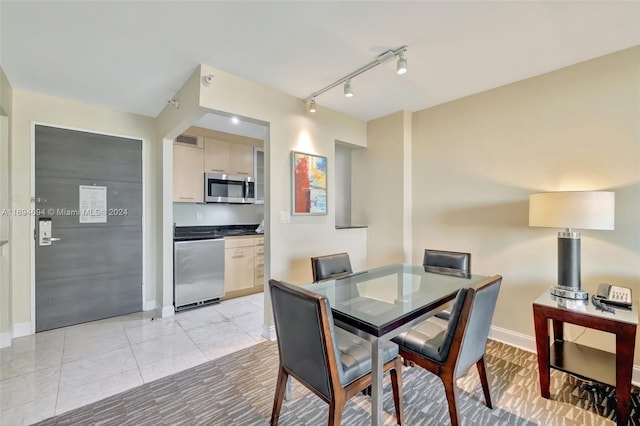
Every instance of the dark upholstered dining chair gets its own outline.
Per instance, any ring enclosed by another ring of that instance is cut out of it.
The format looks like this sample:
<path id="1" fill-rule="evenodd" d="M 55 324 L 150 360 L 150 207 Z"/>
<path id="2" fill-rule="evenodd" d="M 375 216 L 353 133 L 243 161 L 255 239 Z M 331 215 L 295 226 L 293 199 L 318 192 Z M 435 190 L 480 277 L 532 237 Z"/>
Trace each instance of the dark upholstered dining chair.
<path id="1" fill-rule="evenodd" d="M 315 257 L 311 257 L 312 273 L 314 282 L 346 275 L 352 272 L 352 269 L 348 252 Z"/>
<path id="2" fill-rule="evenodd" d="M 468 276 L 471 272 L 471 253 L 448 251 L 429 249 L 424 250 L 423 265 L 427 271 L 444 274 L 462 276 Z"/>
<path id="3" fill-rule="evenodd" d="M 343 409 L 347 400 L 371 384 L 371 347 L 369 342 L 340 328 L 334 327 L 333 318 L 328 300 L 324 297 L 297 286 L 270 279 L 269 283 L 279 352 L 280 362 L 271 420 L 271 425 L 277 425 L 285 393 L 285 388 L 288 377 L 292 376 L 330 405 L 328 425 L 340 426 Z M 402 417 L 401 389 L 402 385 L 402 365 L 398 356 L 398 345 L 388 342 L 384 346 L 383 363 L 385 372 L 390 371 L 397 422 L 401 425 Z"/>
<path id="4" fill-rule="evenodd" d="M 464 252 L 447 251 L 431 249 L 425 249 L 423 260 L 423 264 L 425 271 L 447 275 L 451 275 L 463 277 L 468 277 L 471 273 L 471 254 Z M 434 316 L 448 322 L 450 316 L 450 311 L 448 307 Z"/>
<path id="5" fill-rule="evenodd" d="M 467 289 L 460 290 L 454 302 L 449 322 L 426 320 L 391 340 L 400 346 L 400 354 L 406 363 L 418 365 L 437 375 L 443 382 L 448 402 L 451 424 L 455 426 L 459 425 L 459 418 L 456 391 L 456 379 L 460 377 L 475 363 L 480 377 L 487 407 L 492 408 L 484 357 L 488 335 L 502 279 L 499 275 L 486 279 Z"/>

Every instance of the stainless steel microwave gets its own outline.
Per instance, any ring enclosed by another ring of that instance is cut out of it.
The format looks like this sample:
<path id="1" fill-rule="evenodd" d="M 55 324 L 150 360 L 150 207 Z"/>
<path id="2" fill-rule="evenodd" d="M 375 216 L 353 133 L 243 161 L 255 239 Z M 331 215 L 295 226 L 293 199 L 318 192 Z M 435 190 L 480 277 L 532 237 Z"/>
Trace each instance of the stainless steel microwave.
<path id="1" fill-rule="evenodd" d="M 205 185 L 204 198 L 206 203 L 230 203 L 251 204 L 255 203 L 255 181 L 253 177 L 238 175 L 231 175 L 215 173 L 205 173 Z"/>

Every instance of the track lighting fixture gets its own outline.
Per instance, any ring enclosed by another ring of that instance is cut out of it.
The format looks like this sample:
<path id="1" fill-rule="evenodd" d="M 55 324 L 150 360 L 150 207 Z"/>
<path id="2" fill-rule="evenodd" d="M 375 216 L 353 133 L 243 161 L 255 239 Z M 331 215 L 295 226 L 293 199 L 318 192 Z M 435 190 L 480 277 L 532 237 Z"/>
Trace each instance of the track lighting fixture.
<path id="1" fill-rule="evenodd" d="M 347 80 L 345 83 L 344 88 L 344 95 L 347 97 L 353 97 L 354 94 L 353 93 L 351 85 L 351 80 Z"/>
<path id="2" fill-rule="evenodd" d="M 303 100 L 310 105 L 308 107 L 309 112 L 315 112 L 316 108 L 315 98 L 320 95 L 333 88 L 342 84 L 344 84 L 344 93 L 346 97 L 353 97 L 353 92 L 351 84 L 351 79 L 363 73 L 376 66 L 395 58 L 397 58 L 397 74 L 405 74 L 407 71 L 407 61 L 404 55 L 408 48 L 406 45 L 395 49 L 389 50 L 377 56 L 375 60 L 354 71 L 325 87 L 313 93 Z"/>
<path id="3" fill-rule="evenodd" d="M 407 61 L 405 57 L 404 56 L 404 51 L 398 54 L 397 67 L 397 74 L 401 75 L 406 73 L 407 71 Z"/>

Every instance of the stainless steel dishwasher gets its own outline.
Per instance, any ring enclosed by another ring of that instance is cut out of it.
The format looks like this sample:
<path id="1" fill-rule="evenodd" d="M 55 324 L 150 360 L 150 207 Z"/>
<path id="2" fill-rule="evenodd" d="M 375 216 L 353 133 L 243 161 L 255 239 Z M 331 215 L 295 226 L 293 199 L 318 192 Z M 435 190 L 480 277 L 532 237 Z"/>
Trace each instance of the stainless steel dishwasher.
<path id="1" fill-rule="evenodd" d="M 216 239 L 206 239 L 191 241 L 174 241 L 174 301 L 176 311 L 187 309 L 219 301 L 224 295 L 224 270 L 225 246 L 223 237 Z"/>

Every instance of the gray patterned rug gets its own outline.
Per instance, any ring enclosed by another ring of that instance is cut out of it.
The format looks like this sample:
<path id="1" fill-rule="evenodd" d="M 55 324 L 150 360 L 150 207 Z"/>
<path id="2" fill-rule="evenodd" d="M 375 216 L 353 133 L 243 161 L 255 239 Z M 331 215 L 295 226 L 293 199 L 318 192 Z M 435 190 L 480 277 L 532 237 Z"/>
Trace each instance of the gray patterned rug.
<path id="1" fill-rule="evenodd" d="M 269 425 L 278 361 L 276 342 L 263 342 L 250 348 L 150 383 L 38 423 L 44 425 Z M 495 410 L 486 409 L 477 373 L 474 369 L 458 380 L 461 421 L 462 425 L 609 425 L 615 422 L 615 390 L 587 383 L 552 369 L 552 397 L 549 401 L 539 396 L 536 355 L 495 341 L 489 341 L 487 349 L 487 367 Z M 449 425 L 448 409 L 443 386 L 437 377 L 417 367 L 403 370 L 404 425 Z M 329 407 L 294 380 L 291 400 L 284 403 L 280 419 L 280 425 L 326 425 Z M 370 402 L 367 396 L 357 395 L 346 404 L 343 425 L 370 425 Z M 386 376 L 384 409 L 388 414 L 385 424 L 394 424 L 392 395 L 389 380 Z M 640 426 L 639 389 L 633 388 L 631 425 Z"/>

